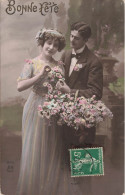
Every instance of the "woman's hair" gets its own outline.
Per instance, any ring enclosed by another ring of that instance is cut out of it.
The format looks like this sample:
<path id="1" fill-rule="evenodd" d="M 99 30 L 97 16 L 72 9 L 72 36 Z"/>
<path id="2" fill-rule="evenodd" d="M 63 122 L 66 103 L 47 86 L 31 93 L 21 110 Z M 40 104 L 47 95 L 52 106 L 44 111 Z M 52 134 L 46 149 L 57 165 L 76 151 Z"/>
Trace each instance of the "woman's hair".
<path id="1" fill-rule="evenodd" d="M 44 29 L 46 28 L 42 29 L 37 33 L 36 38 L 38 46 L 39 46 L 39 45 L 43 47 L 43 46 L 46 40 L 47 41 L 48 39 L 52 39 L 60 41 L 59 42 L 58 52 L 59 50 L 60 52 L 63 48 L 64 50 L 65 44 L 66 46 L 65 42 L 65 38 L 59 31 L 52 29 Z"/>
<path id="2" fill-rule="evenodd" d="M 77 30 L 84 39 L 89 39 L 91 35 L 91 29 L 89 25 L 82 21 L 78 21 L 80 22 L 76 22 L 71 25 L 71 32 L 73 30 Z"/>

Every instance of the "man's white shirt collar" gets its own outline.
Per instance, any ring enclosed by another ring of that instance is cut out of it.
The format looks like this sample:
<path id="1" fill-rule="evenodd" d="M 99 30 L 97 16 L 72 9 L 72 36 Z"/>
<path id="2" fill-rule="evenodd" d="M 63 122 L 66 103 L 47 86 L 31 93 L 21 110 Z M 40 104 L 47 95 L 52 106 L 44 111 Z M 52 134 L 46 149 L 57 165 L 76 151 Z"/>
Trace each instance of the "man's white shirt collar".
<path id="1" fill-rule="evenodd" d="M 74 68 L 76 63 L 77 63 L 78 59 L 74 57 L 74 58 L 71 59 L 70 69 L 69 72 L 69 76 L 70 76 Z M 75 52 L 74 48 L 73 50 L 72 48 L 72 54 L 81 53 L 82 53 L 85 48 L 85 44 L 83 47 L 79 49 Z"/>

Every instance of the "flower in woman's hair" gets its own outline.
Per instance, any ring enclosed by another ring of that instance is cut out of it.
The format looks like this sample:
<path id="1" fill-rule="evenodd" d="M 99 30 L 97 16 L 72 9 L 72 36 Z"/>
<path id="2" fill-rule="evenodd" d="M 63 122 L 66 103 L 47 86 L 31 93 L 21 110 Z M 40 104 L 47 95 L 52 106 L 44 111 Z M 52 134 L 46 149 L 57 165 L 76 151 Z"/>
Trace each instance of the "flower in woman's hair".
<path id="1" fill-rule="evenodd" d="M 47 29 L 43 28 L 44 29 L 39 30 L 37 33 L 35 38 L 38 40 L 39 39 L 41 39 L 44 33 L 44 31 L 45 33 Z"/>

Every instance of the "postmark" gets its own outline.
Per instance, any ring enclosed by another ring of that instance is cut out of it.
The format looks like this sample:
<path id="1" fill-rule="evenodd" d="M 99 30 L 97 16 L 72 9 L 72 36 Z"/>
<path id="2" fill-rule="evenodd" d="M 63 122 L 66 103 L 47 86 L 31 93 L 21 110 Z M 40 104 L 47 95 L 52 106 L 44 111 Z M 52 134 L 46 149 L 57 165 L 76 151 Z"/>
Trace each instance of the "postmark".
<path id="1" fill-rule="evenodd" d="M 69 149 L 70 155 L 70 161 L 71 173 L 71 177 L 89 176 L 99 176 L 104 175 L 104 171 L 103 154 L 103 148 L 101 147 L 97 147 L 95 148 L 85 148 L 73 149 Z"/>

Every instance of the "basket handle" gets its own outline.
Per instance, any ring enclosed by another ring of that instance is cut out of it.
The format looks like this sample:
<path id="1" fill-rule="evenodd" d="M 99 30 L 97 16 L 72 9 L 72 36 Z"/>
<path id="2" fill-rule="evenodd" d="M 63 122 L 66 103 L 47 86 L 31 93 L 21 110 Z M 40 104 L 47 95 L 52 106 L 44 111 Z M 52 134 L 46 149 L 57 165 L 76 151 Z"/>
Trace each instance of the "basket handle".
<path id="1" fill-rule="evenodd" d="M 79 90 L 77 90 L 75 94 L 75 102 L 78 96 Z"/>

